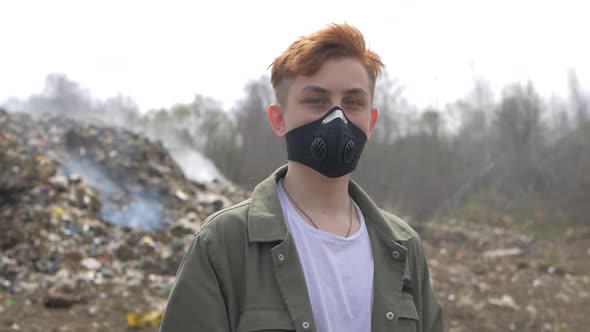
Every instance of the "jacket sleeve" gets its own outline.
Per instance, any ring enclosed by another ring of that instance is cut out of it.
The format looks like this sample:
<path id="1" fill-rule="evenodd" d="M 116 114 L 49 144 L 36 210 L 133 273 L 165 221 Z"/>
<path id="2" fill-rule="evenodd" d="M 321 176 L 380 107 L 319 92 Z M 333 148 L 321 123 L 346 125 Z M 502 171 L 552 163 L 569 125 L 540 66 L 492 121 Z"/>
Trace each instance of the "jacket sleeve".
<path id="1" fill-rule="evenodd" d="M 206 232 L 199 232 L 193 239 L 189 248 L 184 256 L 177 273 L 175 282 L 169 297 L 160 331 L 165 332 L 200 331 L 229 331 L 230 327 L 224 298 L 221 289 L 213 264 L 214 256 L 206 236 Z"/>
<path id="2" fill-rule="evenodd" d="M 420 320 L 421 327 L 420 331 L 425 332 L 444 332 L 444 327 L 442 313 L 442 308 L 433 288 L 426 256 L 421 245 L 420 245 L 422 260 L 422 271 L 421 294 L 421 322 Z"/>

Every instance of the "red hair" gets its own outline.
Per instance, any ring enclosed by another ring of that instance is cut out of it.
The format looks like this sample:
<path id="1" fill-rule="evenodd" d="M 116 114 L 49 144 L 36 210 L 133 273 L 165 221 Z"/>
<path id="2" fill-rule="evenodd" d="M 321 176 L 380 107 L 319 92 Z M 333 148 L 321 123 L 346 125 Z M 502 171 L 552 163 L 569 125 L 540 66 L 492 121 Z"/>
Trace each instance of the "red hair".
<path id="1" fill-rule="evenodd" d="M 293 43 L 279 56 L 271 64 L 272 68 L 271 81 L 280 103 L 286 100 L 286 91 L 278 92 L 283 89 L 281 83 L 297 75 L 311 76 L 316 73 L 327 59 L 349 57 L 360 61 L 366 69 L 369 77 L 371 92 L 373 94 L 376 79 L 382 71 L 384 66 L 379 56 L 367 48 L 363 35 L 358 29 L 345 23 L 346 24 L 332 24 L 310 35 L 301 37 Z"/>

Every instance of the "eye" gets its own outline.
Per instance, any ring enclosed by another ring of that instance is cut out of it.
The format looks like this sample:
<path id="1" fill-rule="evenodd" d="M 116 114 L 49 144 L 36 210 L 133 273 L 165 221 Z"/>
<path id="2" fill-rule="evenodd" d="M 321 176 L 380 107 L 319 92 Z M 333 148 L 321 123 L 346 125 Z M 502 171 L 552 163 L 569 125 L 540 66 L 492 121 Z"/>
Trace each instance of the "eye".
<path id="1" fill-rule="evenodd" d="M 317 105 L 323 105 L 324 103 L 324 99 L 320 98 L 307 98 L 309 99 L 305 99 L 304 101 L 306 104 Z"/>
<path id="2" fill-rule="evenodd" d="M 362 105 L 363 104 L 359 101 L 355 99 L 347 99 L 343 102 L 344 106 L 353 107 L 357 107 Z"/>

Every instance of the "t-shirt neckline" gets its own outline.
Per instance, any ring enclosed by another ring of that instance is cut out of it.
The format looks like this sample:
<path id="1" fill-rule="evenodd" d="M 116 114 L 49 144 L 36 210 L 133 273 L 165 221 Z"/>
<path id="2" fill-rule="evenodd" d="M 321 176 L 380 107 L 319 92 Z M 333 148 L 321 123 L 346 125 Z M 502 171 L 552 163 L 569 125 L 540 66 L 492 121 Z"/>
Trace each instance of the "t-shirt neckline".
<path id="1" fill-rule="evenodd" d="M 287 218 L 294 217 L 294 221 L 302 224 L 304 230 L 315 237 L 318 237 L 322 239 L 343 242 L 350 242 L 362 236 L 366 231 L 366 227 L 362 213 L 362 212 L 354 200 L 352 200 L 360 225 L 359 229 L 348 237 L 344 237 L 337 235 L 318 229 L 306 222 L 303 218 L 297 211 L 297 210 L 287 196 L 282 183 L 282 179 L 278 183 L 279 194 L 284 198 L 280 201 L 287 203 Z"/>

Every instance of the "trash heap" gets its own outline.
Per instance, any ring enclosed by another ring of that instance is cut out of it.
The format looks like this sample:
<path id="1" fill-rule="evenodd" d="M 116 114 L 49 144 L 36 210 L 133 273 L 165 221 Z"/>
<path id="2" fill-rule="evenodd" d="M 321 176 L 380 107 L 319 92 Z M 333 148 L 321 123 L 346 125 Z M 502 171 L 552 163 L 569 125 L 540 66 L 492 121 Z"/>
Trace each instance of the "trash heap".
<path id="1" fill-rule="evenodd" d="M 217 180 L 206 184 L 188 180 L 162 144 L 123 129 L 85 124 L 63 115 L 39 114 L 13 114 L 0 109 L 0 317 L 0 329 L 46 330 L 47 325 L 34 313 L 40 310 L 51 310 L 51 317 L 59 317 L 60 307 L 71 315 L 82 309 L 85 315 L 96 318 L 97 329 L 120 327 L 125 321 L 100 321 L 101 312 L 107 318 L 111 310 L 107 303 L 115 297 L 123 297 L 125 310 L 131 313 L 160 309 L 172 285 L 175 273 L 192 235 L 198 230 L 201 221 L 214 212 L 246 198 L 246 193 L 223 181 Z M 152 296 L 160 301 L 145 301 Z"/>

